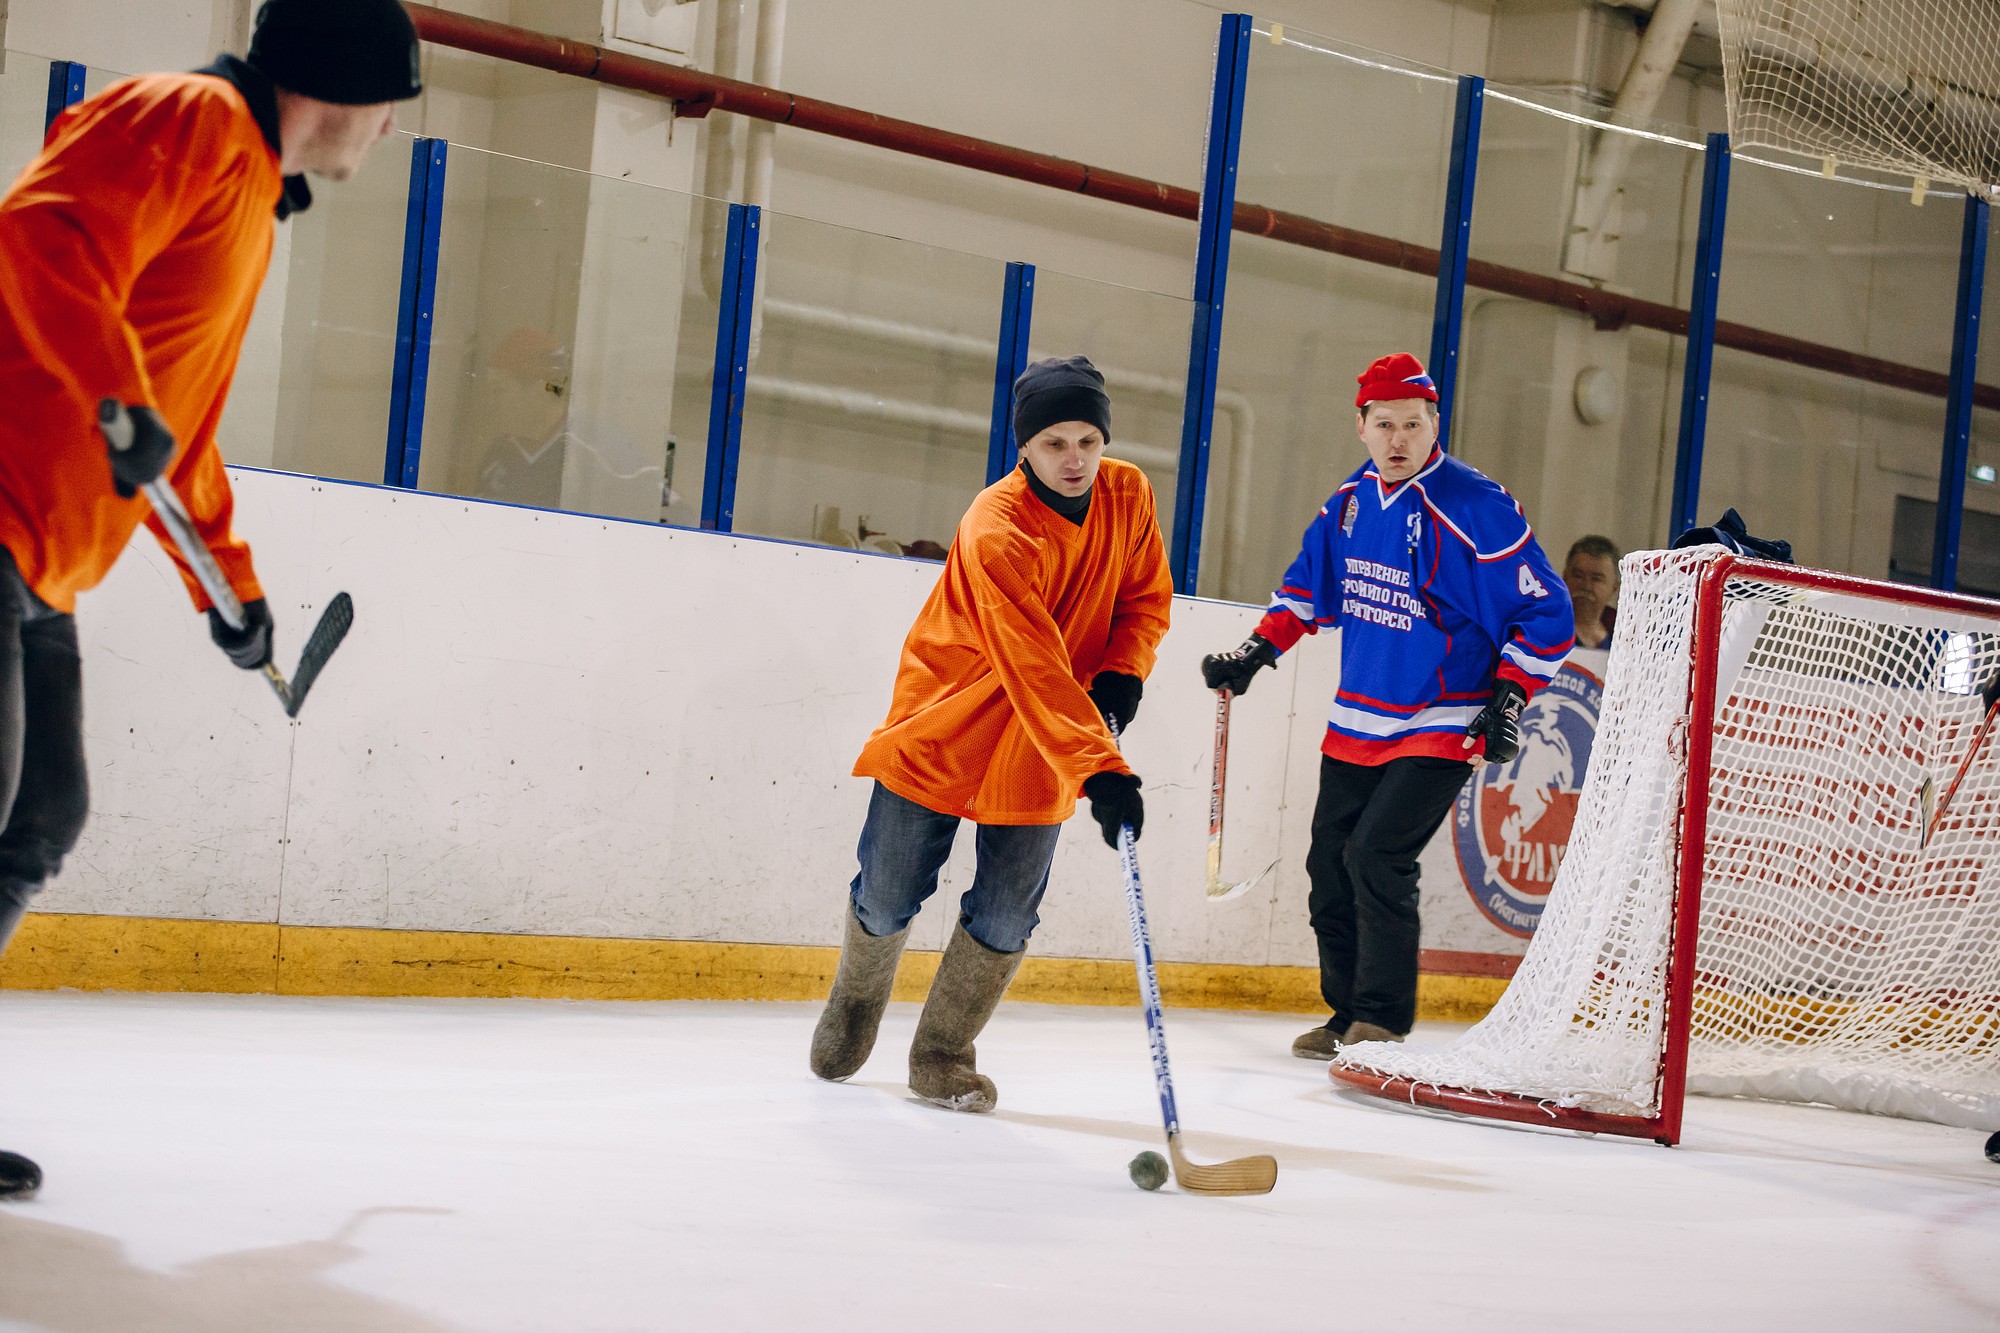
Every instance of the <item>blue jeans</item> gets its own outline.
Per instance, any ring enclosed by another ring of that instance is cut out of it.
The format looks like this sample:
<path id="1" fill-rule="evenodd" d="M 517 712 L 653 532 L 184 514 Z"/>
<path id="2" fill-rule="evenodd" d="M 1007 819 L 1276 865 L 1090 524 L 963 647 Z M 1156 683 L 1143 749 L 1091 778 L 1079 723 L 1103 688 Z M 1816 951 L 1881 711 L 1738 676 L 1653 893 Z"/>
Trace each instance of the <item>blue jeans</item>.
<path id="1" fill-rule="evenodd" d="M 961 819 L 934 811 L 893 793 L 877 782 L 857 851 L 861 868 L 850 886 L 855 915 L 868 934 L 884 937 L 905 929 L 937 887 L 939 872 L 948 857 Z M 1061 825 L 1013 826 L 977 825 L 975 880 L 960 901 L 960 925 L 978 942 L 994 952 L 1015 953 L 1024 949 L 1038 921 L 1037 908 L 1044 893 Z"/>

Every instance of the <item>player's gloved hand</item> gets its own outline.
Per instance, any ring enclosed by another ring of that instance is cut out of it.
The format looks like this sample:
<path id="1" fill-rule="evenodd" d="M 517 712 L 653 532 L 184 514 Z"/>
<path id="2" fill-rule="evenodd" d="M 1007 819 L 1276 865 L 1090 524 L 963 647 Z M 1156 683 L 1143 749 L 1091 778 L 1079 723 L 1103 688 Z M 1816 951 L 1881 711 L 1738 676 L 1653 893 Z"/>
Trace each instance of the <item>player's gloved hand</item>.
<path id="1" fill-rule="evenodd" d="M 107 433 L 110 463 L 115 489 L 120 497 L 130 499 L 142 486 L 160 478 L 175 450 L 175 439 L 163 420 L 153 408 L 142 404 L 122 406 L 112 399 L 104 399 L 99 408 L 100 425 Z M 120 436 L 130 437 L 121 446 Z"/>
<path id="2" fill-rule="evenodd" d="M 1134 775 L 1107 770 L 1093 775 L 1083 783 L 1083 794 L 1091 801 L 1091 813 L 1100 825 L 1107 845 L 1115 849 L 1119 847 L 1119 831 L 1122 824 L 1131 824 L 1135 844 L 1143 827 L 1144 813 L 1140 779 Z"/>
<path id="3" fill-rule="evenodd" d="M 212 639 L 237 667 L 248 670 L 260 670 L 272 660 L 273 640 L 273 622 L 265 598 L 244 603 L 245 628 L 239 631 L 231 628 L 216 609 L 211 607 L 208 611 Z"/>
<path id="4" fill-rule="evenodd" d="M 1526 702 L 1525 690 L 1511 680 L 1495 680 L 1490 700 L 1467 728 L 1465 748 L 1470 750 L 1479 740 L 1484 740 L 1484 758 L 1489 762 L 1502 764 L 1512 761 L 1518 754 L 1521 743 L 1518 720 Z"/>
<path id="5" fill-rule="evenodd" d="M 1235 696 L 1246 693 L 1255 674 L 1262 668 L 1275 666 L 1279 652 L 1271 642 L 1253 633 L 1243 644 L 1233 651 L 1208 655 L 1202 660 L 1202 672 L 1207 687 L 1212 690 L 1227 689 Z"/>
<path id="6" fill-rule="evenodd" d="M 1092 702 L 1110 725 L 1121 732 L 1128 727 L 1136 716 L 1143 692 L 1143 681 L 1135 676 L 1117 672 L 1100 672 L 1093 678 L 1089 693 Z"/>

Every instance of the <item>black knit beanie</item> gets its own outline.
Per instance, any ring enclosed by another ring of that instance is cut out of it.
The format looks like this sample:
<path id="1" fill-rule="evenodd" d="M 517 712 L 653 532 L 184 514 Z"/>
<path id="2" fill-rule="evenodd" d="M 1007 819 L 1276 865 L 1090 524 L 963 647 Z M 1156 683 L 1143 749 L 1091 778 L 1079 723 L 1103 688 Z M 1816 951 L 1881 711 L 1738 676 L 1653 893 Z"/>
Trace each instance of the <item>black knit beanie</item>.
<path id="1" fill-rule="evenodd" d="M 1110 439 L 1110 403 L 1101 373 L 1083 355 L 1066 358 L 1052 358 L 1033 363 L 1016 379 L 1013 390 L 1013 422 L 1017 447 L 1023 447 L 1036 435 L 1051 426 L 1068 421 L 1082 421 L 1097 427 L 1108 443 Z"/>
<path id="2" fill-rule="evenodd" d="M 407 100 L 421 94 L 420 49 L 414 25 L 399 0 L 266 0 L 260 7 L 246 62 L 282 89 L 327 103 L 360 106 Z"/>

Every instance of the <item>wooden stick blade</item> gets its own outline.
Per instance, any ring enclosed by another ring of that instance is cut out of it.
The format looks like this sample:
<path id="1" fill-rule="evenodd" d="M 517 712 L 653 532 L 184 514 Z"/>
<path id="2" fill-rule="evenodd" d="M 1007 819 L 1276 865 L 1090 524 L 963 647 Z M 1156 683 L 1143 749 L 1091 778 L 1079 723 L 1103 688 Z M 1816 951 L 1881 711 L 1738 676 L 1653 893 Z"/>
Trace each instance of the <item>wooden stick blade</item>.
<path id="1" fill-rule="evenodd" d="M 1206 899 L 1211 903 L 1218 903 L 1238 898 L 1261 882 L 1276 868 L 1278 862 L 1274 861 L 1262 872 L 1250 879 L 1233 884 L 1222 881 L 1216 871 L 1212 870 L 1206 885 Z"/>
<path id="2" fill-rule="evenodd" d="M 1259 1195 L 1269 1193 L 1275 1186 L 1278 1168 L 1275 1159 L 1268 1155 L 1255 1155 L 1209 1165 L 1194 1163 L 1185 1158 L 1176 1135 L 1169 1135 L 1168 1143 L 1175 1181 L 1180 1188 L 1191 1193 L 1222 1196 L 1233 1195 Z"/>

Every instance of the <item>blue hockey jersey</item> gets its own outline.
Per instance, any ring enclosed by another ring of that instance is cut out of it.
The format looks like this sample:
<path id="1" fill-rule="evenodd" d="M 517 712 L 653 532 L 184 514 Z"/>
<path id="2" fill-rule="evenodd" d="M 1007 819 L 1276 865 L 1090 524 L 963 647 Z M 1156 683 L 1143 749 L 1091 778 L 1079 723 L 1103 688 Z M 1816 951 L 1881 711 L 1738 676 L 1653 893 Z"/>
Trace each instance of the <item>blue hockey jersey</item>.
<path id="1" fill-rule="evenodd" d="M 1374 766 L 1411 754 L 1466 759 L 1465 729 L 1488 701 L 1496 677 L 1513 681 L 1532 697 L 1560 668 L 1573 644 L 1573 610 L 1566 587 L 1537 543 L 1521 508 L 1505 489 L 1462 461 L 1435 450 L 1419 473 L 1394 487 L 1383 484 L 1371 460 L 1343 484 L 1307 529 L 1302 545 L 1257 632 L 1283 652 L 1323 626 L 1341 629 L 1341 677 L 1322 750 L 1333 759 Z"/>

